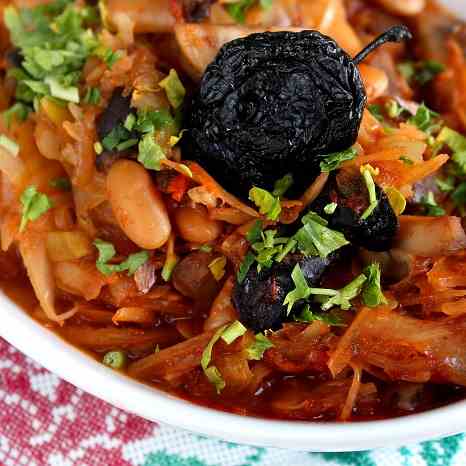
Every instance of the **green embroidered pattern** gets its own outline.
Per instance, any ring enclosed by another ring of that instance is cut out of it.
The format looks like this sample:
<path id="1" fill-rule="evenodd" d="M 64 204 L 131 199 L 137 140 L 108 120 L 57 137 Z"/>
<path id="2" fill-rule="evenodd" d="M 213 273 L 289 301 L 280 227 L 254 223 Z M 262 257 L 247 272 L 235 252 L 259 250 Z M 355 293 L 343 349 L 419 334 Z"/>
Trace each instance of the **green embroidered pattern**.
<path id="1" fill-rule="evenodd" d="M 204 462 L 194 457 L 190 457 L 184 458 L 178 455 L 174 454 L 169 454 L 164 449 L 155 453 L 152 453 L 147 456 L 146 460 L 142 466 L 218 466 L 216 465 L 208 465 Z"/>
<path id="2" fill-rule="evenodd" d="M 334 462 L 341 465 L 362 466 L 377 466 L 375 462 L 371 459 L 370 452 L 363 451 L 361 452 L 335 453 L 321 453 L 317 455 L 322 456 L 325 460 Z"/>

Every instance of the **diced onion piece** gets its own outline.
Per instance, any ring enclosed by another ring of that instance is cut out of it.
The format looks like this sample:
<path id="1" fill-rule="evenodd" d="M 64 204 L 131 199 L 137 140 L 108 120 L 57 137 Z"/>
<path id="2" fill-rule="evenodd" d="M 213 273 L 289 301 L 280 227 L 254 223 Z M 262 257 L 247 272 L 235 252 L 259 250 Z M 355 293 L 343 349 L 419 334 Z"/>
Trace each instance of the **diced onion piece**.
<path id="1" fill-rule="evenodd" d="M 461 218 L 452 216 L 436 217 L 408 216 L 400 216 L 400 228 L 395 243 L 395 247 L 410 254 L 426 257 L 448 255 L 454 254 L 466 247 L 466 235 L 461 223 Z"/>
<path id="2" fill-rule="evenodd" d="M 157 319 L 155 313 L 149 309 L 145 308 L 137 307 L 124 307 L 117 310 L 112 319 L 113 323 L 117 325 L 121 323 L 150 324 L 154 324 Z"/>
<path id="3" fill-rule="evenodd" d="M 92 247 L 91 242 L 87 235 L 80 231 L 56 231 L 47 233 L 47 250 L 50 260 L 57 262 L 78 259 L 92 253 Z"/>
<path id="4" fill-rule="evenodd" d="M 95 264 L 92 263 L 64 261 L 55 263 L 53 271 L 55 276 L 57 287 L 65 291 L 75 295 L 81 296 L 88 300 L 96 299 L 99 295 L 102 288 L 106 283 L 106 278 L 95 268 Z"/>

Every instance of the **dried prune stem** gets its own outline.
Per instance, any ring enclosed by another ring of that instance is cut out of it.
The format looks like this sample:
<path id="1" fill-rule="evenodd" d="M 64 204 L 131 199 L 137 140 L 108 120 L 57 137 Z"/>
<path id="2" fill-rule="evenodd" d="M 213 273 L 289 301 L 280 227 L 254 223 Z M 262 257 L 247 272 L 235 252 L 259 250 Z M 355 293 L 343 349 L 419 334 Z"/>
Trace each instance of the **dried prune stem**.
<path id="1" fill-rule="evenodd" d="M 378 37 L 367 46 L 360 52 L 355 56 L 353 61 L 357 64 L 361 63 L 366 57 L 376 49 L 384 44 L 388 42 L 400 42 L 412 39 L 412 35 L 409 29 L 405 26 L 394 26 Z"/>

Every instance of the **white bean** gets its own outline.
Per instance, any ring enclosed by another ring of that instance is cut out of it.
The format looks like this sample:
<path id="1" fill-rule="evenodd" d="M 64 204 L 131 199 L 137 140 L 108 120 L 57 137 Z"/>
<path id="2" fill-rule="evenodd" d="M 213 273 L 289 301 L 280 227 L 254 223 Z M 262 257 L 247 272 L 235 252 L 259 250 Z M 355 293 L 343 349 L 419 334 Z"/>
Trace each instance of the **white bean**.
<path id="1" fill-rule="evenodd" d="M 111 168 L 107 177 L 107 193 L 115 217 L 119 225 L 127 236 L 140 247 L 146 249 L 157 249 L 165 244 L 171 234 L 171 226 L 167 211 L 161 196 L 146 170 L 138 163 L 126 159 L 115 163 Z"/>

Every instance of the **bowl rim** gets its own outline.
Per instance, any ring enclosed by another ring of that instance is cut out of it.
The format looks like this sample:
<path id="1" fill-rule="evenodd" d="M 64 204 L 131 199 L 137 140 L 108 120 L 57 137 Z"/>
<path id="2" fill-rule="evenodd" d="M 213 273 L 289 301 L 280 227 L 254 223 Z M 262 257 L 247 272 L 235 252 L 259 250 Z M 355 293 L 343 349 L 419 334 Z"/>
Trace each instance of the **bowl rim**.
<path id="1" fill-rule="evenodd" d="M 152 421 L 166 424 L 200 434 L 215 437 L 226 441 L 263 447 L 274 447 L 317 452 L 334 452 L 368 450 L 380 447 L 394 447 L 455 434 L 466 430 L 466 400 L 428 411 L 399 418 L 351 423 L 317 423 L 298 421 L 274 420 L 237 415 L 198 405 L 131 379 L 104 366 L 38 323 L 4 294 L 0 294 L 0 336 L 22 352 L 58 376 L 81 389 L 113 405 Z"/>

